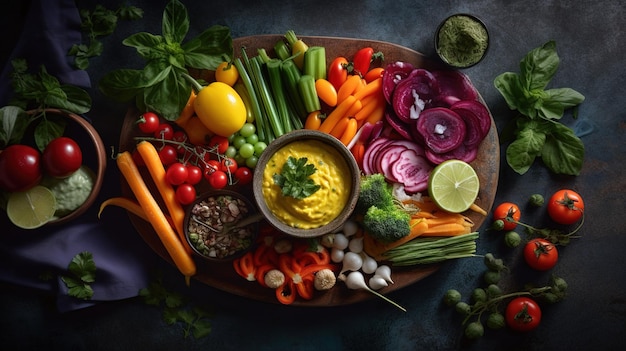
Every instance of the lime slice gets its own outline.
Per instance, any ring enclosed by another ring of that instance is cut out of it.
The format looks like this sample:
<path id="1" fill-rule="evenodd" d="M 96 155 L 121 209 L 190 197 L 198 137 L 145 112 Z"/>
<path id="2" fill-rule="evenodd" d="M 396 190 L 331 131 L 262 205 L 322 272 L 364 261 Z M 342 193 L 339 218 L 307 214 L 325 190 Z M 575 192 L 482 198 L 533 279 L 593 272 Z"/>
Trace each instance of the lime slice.
<path id="1" fill-rule="evenodd" d="M 56 200 L 52 191 L 45 187 L 38 185 L 24 192 L 18 192 L 12 193 L 9 197 L 6 208 L 7 214 L 12 223 L 21 228 L 26 229 L 33 229 L 43 225 L 54 218 L 54 214 L 56 210 Z"/>
<path id="2" fill-rule="evenodd" d="M 474 169 L 466 162 L 454 159 L 445 161 L 440 164 L 433 169 L 429 177 L 428 192 L 433 201 L 442 209 L 450 212 L 457 213 L 466 211 L 475 202 L 480 186 L 479 179 Z"/>

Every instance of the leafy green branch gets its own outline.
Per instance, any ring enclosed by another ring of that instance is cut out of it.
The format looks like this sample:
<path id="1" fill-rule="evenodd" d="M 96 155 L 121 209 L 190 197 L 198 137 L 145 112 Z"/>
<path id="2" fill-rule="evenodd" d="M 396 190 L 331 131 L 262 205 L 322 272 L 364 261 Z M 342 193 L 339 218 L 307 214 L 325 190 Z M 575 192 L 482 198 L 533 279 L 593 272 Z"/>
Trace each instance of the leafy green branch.
<path id="1" fill-rule="evenodd" d="M 520 113 L 509 124 L 503 139 L 514 139 L 506 149 L 506 158 L 509 166 L 520 175 L 526 173 L 537 157 L 540 157 L 549 170 L 557 174 L 578 175 L 582 167 L 584 155 L 584 145 L 574 131 L 560 122 L 565 110 L 577 106 L 584 101 L 584 96 L 571 88 L 545 89 L 557 71 L 560 62 L 554 41 L 549 41 L 542 46 L 532 50 L 520 61 L 520 73 L 506 72 L 496 77 L 494 83 L 511 110 L 516 110 Z M 574 111 L 575 119 L 578 111 Z"/>
<path id="2" fill-rule="evenodd" d="M 61 278 L 68 288 L 68 295 L 85 300 L 91 299 L 94 293 L 91 283 L 95 283 L 96 266 L 91 253 L 86 251 L 78 254 L 73 258 L 68 267 L 69 275 L 63 275 Z"/>

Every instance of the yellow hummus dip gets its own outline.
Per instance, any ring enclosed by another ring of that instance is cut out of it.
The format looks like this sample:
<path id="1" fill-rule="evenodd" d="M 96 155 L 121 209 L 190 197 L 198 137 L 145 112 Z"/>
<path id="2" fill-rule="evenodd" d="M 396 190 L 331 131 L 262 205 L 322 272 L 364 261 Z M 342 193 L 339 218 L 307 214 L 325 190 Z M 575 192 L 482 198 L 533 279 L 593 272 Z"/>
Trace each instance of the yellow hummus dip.
<path id="1" fill-rule="evenodd" d="M 352 181 L 349 168 L 344 159 L 336 149 L 317 140 L 302 140 L 292 142 L 277 151 L 269 160 L 264 170 L 262 189 L 266 203 L 271 212 L 283 222 L 295 228 L 308 229 L 316 228 L 324 225 L 335 219 L 347 204 Z M 280 174 L 284 164 L 290 156 L 296 158 L 308 158 L 308 164 L 313 164 L 317 170 L 310 178 L 317 184 L 321 186 L 319 190 L 304 199 L 298 199 L 283 195 L 280 187 L 274 183 L 273 174 Z"/>

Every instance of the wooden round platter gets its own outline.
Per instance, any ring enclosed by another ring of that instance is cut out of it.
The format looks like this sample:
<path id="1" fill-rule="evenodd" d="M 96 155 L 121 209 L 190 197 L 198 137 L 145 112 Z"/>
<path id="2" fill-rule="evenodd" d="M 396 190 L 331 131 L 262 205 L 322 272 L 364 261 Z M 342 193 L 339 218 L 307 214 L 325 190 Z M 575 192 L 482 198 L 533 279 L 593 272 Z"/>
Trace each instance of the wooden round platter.
<path id="1" fill-rule="evenodd" d="M 439 64 L 428 59 L 419 52 L 391 43 L 371 40 L 328 37 L 304 36 L 300 38 L 310 46 L 325 46 L 327 63 L 338 56 L 344 56 L 350 59 L 354 53 L 362 47 L 369 46 L 384 53 L 386 63 L 397 61 L 411 62 L 415 67 L 430 69 L 442 69 Z M 231 263 L 219 263 L 197 260 L 198 272 L 194 280 L 239 296 L 270 303 L 278 303 L 274 290 L 262 287 L 258 283 L 246 281 L 235 273 Z M 476 203 L 488 212 L 491 208 L 495 197 L 498 181 L 500 157 L 499 141 L 493 117 L 490 131 L 479 147 L 478 156 L 471 164 L 478 174 L 481 186 Z M 312 300 L 295 299 L 294 305 L 311 307 L 345 305 L 373 298 L 372 294 L 362 291 L 349 290 L 339 281 L 334 288 L 325 292 L 318 292 Z M 438 270 L 441 265 L 430 265 L 392 269 L 392 276 L 395 283 L 379 291 L 384 294 L 413 284 Z M 273 54 L 273 45 L 282 37 L 278 35 L 260 35 L 233 39 L 234 54 L 238 57 L 243 46 L 249 56 L 255 56 L 258 48 L 265 48 L 269 54 Z M 131 222 L 147 244 L 163 259 L 173 264 L 167 253 L 150 224 L 129 213 Z M 135 146 L 136 128 L 134 124 L 139 113 L 136 109 L 132 108 L 126 114 L 120 137 L 120 151 L 133 150 Z M 486 219 L 477 213 L 471 211 L 466 214 L 474 221 L 476 231 Z M 134 197 L 126 182 L 122 177 L 122 191 L 125 196 Z M 194 75 L 210 81 L 212 72 L 192 72 Z M 158 194 L 157 188 L 151 188 L 154 194 Z M 252 193 L 247 189 L 241 189 L 247 193 Z M 146 179 L 150 179 L 146 172 Z M 149 186 L 153 185 L 148 181 Z"/>

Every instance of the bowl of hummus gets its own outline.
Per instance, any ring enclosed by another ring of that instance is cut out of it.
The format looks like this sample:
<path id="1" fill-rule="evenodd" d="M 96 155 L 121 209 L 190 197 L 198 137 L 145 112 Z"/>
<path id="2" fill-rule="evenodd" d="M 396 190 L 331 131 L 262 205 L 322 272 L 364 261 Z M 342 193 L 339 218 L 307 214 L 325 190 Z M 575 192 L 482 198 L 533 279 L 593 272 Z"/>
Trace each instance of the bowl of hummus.
<path id="1" fill-rule="evenodd" d="M 329 134 L 313 130 L 297 130 L 288 133 L 273 141 L 260 156 L 254 172 L 253 185 L 254 196 L 257 206 L 268 222 L 278 230 L 292 236 L 309 238 L 323 235 L 338 230 L 351 215 L 357 202 L 360 183 L 360 170 L 350 151 L 337 139 Z"/>

